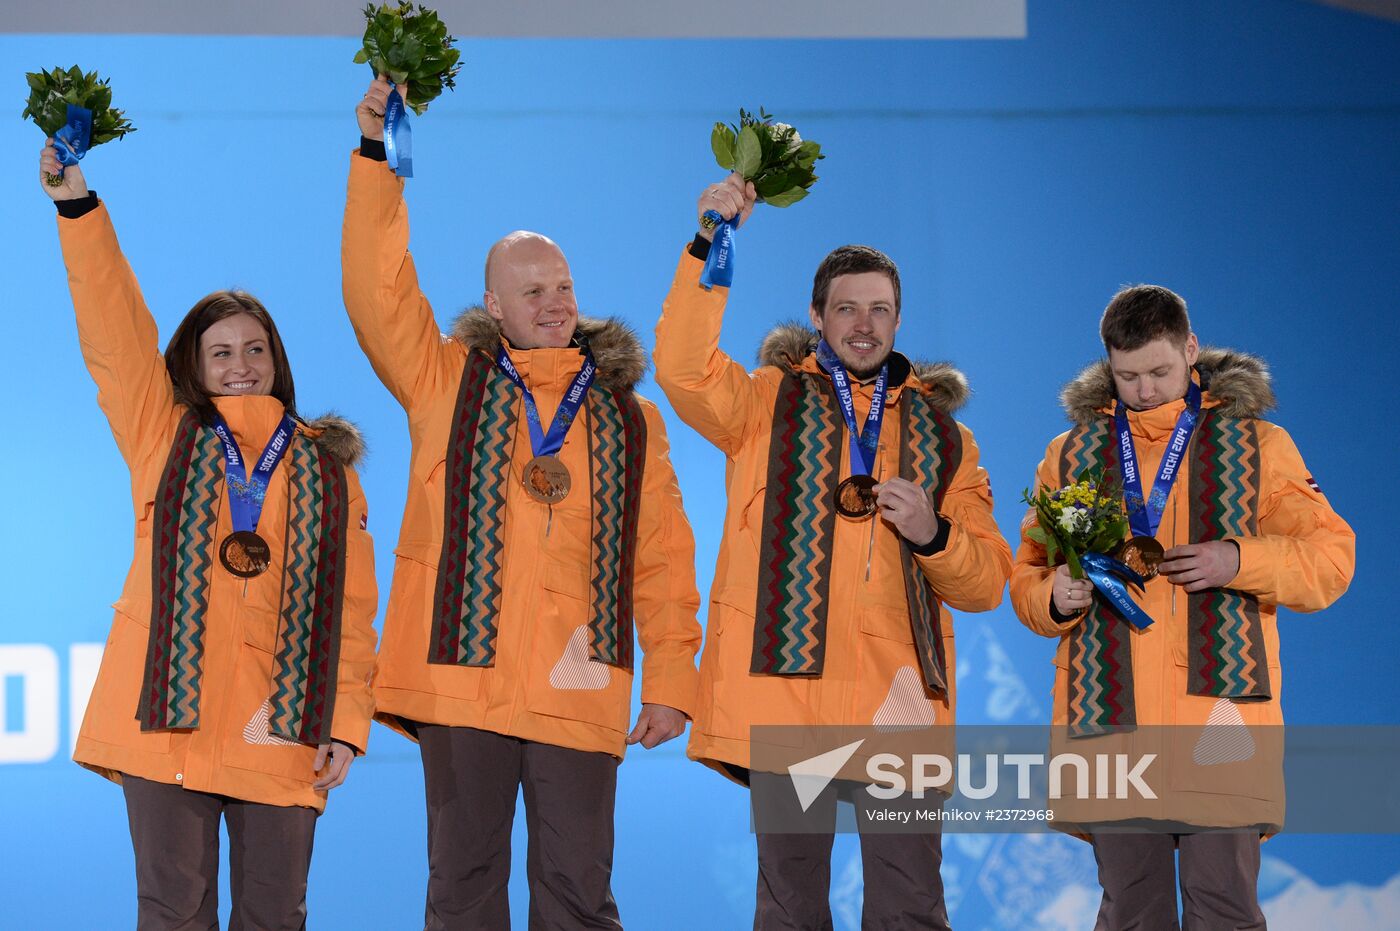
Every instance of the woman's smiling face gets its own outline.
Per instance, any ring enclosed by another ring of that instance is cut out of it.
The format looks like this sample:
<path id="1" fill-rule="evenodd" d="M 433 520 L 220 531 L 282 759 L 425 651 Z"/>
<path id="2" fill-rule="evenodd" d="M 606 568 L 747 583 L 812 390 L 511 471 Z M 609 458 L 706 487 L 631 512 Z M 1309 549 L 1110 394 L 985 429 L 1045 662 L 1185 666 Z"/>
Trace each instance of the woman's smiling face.
<path id="1" fill-rule="evenodd" d="M 200 337 L 199 370 L 200 381 L 208 395 L 271 395 L 276 372 L 267 332 L 252 316 L 237 312 L 211 325 Z"/>

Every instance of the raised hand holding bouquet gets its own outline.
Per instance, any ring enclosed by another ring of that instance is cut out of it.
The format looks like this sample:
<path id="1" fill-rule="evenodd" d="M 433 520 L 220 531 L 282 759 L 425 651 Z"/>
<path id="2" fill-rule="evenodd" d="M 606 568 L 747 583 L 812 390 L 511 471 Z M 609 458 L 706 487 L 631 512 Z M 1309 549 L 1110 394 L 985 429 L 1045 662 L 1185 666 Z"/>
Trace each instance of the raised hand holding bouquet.
<path id="1" fill-rule="evenodd" d="M 390 93 L 383 113 L 385 146 L 389 164 L 401 177 L 412 177 L 411 134 L 406 107 L 422 116 L 430 103 L 446 89 L 455 88 L 455 76 L 460 72 L 459 50 L 452 47 L 455 41 L 435 11 L 408 1 L 398 4 L 386 3 L 378 7 L 371 4 L 363 10 L 367 23 L 361 48 L 354 57 L 355 63 L 370 63 L 376 77 L 384 77 L 396 86 Z M 407 101 L 399 89 L 405 86 Z"/>
<path id="2" fill-rule="evenodd" d="M 1063 558 L 1073 579 L 1089 578 L 1097 591 L 1117 612 L 1139 629 L 1144 629 L 1154 622 L 1135 602 L 1127 591 L 1129 585 L 1140 590 L 1155 573 L 1155 567 L 1143 567 L 1150 571 L 1147 575 L 1108 553 L 1121 553 L 1129 527 L 1119 491 L 1100 471 L 1096 473 L 1084 472 L 1075 483 L 1053 491 L 1041 488 L 1036 495 L 1023 491 L 1023 501 L 1035 510 L 1038 524 L 1026 531 L 1027 537 L 1045 547 L 1048 565 L 1054 568 Z"/>
<path id="3" fill-rule="evenodd" d="M 818 142 L 804 141 L 793 126 L 773 121 L 773 117 L 761 108 L 758 117 L 741 108 L 739 124 L 716 123 L 711 134 L 711 146 L 718 165 L 739 175 L 753 186 L 758 201 L 778 207 L 786 207 L 804 198 L 817 179 L 814 170 L 815 162 L 823 157 Z M 712 209 L 705 212 L 701 222 L 714 231 L 714 242 L 700 281 L 707 289 L 716 285 L 730 287 L 733 277 L 733 241 L 739 215 L 726 216 Z"/>
<path id="4" fill-rule="evenodd" d="M 96 71 L 85 73 L 76 65 L 66 70 L 58 67 L 48 71 L 26 73 L 30 93 L 21 118 L 32 119 L 47 136 L 53 137 L 61 166 L 77 165 L 91 147 L 120 138 L 135 129 L 120 110 L 111 107 L 112 95 L 108 80 L 99 79 Z M 46 181 L 52 187 L 61 183 L 61 174 L 47 176 Z"/>

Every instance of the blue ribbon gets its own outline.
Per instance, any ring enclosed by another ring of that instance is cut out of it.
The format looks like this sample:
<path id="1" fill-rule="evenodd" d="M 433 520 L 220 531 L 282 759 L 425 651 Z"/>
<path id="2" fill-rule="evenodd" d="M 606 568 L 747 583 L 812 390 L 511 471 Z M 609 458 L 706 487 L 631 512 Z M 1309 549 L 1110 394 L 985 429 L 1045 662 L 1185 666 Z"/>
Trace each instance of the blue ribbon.
<path id="1" fill-rule="evenodd" d="M 1114 609 L 1140 631 L 1152 625 L 1153 620 L 1133 599 L 1127 590 L 1129 584 L 1142 591 L 1147 579 L 1120 561 L 1100 553 L 1091 552 L 1080 555 L 1080 563 L 1086 575 Z"/>
<path id="2" fill-rule="evenodd" d="M 67 122 L 53 136 L 58 159 L 63 167 L 76 165 L 85 155 L 90 147 L 92 120 L 92 110 L 72 104 L 67 104 Z"/>
<path id="3" fill-rule="evenodd" d="M 1191 380 L 1185 398 L 1187 404 L 1178 418 L 1170 443 L 1163 455 L 1150 497 L 1144 499 L 1141 474 L 1125 406 L 1121 400 L 1116 403 L 1115 420 L 1123 479 L 1124 498 L 1134 536 L 1154 537 L 1162 519 L 1171 489 L 1179 473 L 1179 467 L 1190 439 L 1198 422 L 1202 399 L 1201 387 Z"/>
<path id="4" fill-rule="evenodd" d="M 295 431 L 295 420 L 285 414 L 267 443 L 252 474 L 248 474 L 238 446 L 222 416 L 217 415 L 212 428 L 224 444 L 226 485 L 229 493 L 231 522 L 235 531 L 256 531 L 270 477 L 290 446 L 290 440 Z"/>
<path id="5" fill-rule="evenodd" d="M 384 114 L 384 140 L 388 165 L 401 177 L 412 178 L 412 135 L 406 104 L 395 87 L 390 92 Z"/>
<path id="6" fill-rule="evenodd" d="M 525 408 L 534 456 L 555 455 L 562 447 L 567 433 L 585 399 L 587 393 L 596 376 L 597 368 L 591 352 L 585 349 L 584 364 L 565 393 L 547 432 L 543 428 L 537 406 L 532 394 L 510 359 L 505 347 L 501 345 L 496 356 L 496 365 L 521 390 Z"/>
<path id="7" fill-rule="evenodd" d="M 701 285 L 708 291 L 717 285 L 728 288 L 733 284 L 733 261 L 735 226 L 731 220 L 725 218 L 712 208 L 704 213 L 704 217 L 709 218 L 716 222 L 713 239 L 700 280 Z"/>
<path id="8" fill-rule="evenodd" d="M 883 364 L 874 386 L 870 410 L 862 430 L 857 434 L 854 412 L 853 393 L 846 368 L 823 337 L 817 342 L 816 355 L 820 367 L 830 375 L 836 390 L 841 411 L 847 426 L 850 446 L 850 466 L 853 474 L 872 475 L 875 463 L 884 412 L 889 363 Z"/>

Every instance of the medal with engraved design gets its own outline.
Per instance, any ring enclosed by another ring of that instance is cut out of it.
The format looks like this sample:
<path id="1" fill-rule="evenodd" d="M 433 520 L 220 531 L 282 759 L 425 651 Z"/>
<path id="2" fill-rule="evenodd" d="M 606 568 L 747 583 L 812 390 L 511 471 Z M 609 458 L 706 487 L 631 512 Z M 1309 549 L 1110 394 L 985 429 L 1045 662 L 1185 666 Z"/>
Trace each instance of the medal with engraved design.
<path id="1" fill-rule="evenodd" d="M 253 468 L 249 471 L 231 431 L 222 416 L 216 416 L 212 429 L 224 446 L 225 464 L 225 481 L 229 504 L 229 513 L 233 531 L 219 543 L 218 554 L 220 565 L 233 576 L 246 580 L 257 577 L 267 570 L 272 560 L 269 544 L 256 532 L 267 488 L 272 475 L 291 444 L 297 425 L 289 414 L 284 414 Z"/>
<path id="2" fill-rule="evenodd" d="M 536 501 L 550 506 L 562 502 L 570 492 L 572 482 L 570 472 L 556 454 L 562 449 L 567 432 L 582 408 L 589 389 L 597 374 L 597 366 L 584 340 L 580 340 L 584 363 L 564 394 L 547 432 L 543 425 L 533 395 L 503 345 L 498 350 L 496 360 L 497 369 L 520 389 L 534 457 L 526 464 L 522 474 L 522 484 L 528 495 Z"/>
<path id="3" fill-rule="evenodd" d="M 219 547 L 219 559 L 222 566 L 234 576 L 245 579 L 251 579 L 265 572 L 271 563 L 271 554 L 269 545 L 257 533 L 250 531 L 235 531 L 224 538 Z"/>
<path id="4" fill-rule="evenodd" d="M 863 520 L 871 517 L 877 512 L 877 503 L 875 489 L 877 482 L 871 475 L 857 475 L 849 476 L 839 484 L 835 493 L 835 506 L 838 513 L 844 517 L 857 520 Z"/>
<path id="5" fill-rule="evenodd" d="M 535 456 L 526 465 L 523 474 L 523 485 L 528 494 L 535 500 L 549 505 L 558 504 L 566 498 L 571 488 L 571 477 L 567 468 L 557 457 L 550 455 Z"/>
<path id="6" fill-rule="evenodd" d="M 1155 578 L 1165 557 L 1163 545 L 1153 537 L 1135 536 L 1123 542 L 1114 554 L 1116 558 L 1148 580 Z"/>

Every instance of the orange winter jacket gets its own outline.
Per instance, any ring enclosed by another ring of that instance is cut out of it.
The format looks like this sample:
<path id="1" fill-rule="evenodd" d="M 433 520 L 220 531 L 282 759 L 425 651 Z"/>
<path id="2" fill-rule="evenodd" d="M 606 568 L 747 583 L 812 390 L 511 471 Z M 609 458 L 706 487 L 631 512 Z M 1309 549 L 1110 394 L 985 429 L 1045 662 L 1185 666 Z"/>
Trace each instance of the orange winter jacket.
<path id="1" fill-rule="evenodd" d="M 492 666 L 437 665 L 428 663 L 435 581 L 443 545 L 447 449 L 461 378 L 470 352 L 494 356 L 502 340 L 493 320 L 482 311 L 464 313 L 444 337 L 420 288 L 408 249 L 409 229 L 402 183 L 385 163 L 352 154 L 343 243 L 344 298 L 358 338 L 379 377 L 407 412 L 412 446 L 409 487 L 375 683 L 379 720 L 408 734 L 411 721 L 470 727 L 575 749 L 624 756 L 633 673 L 590 659 L 586 641 L 592 561 L 588 436 L 581 423 L 569 431 L 559 457 L 574 477 L 573 491 L 552 509 L 525 493 L 522 471 L 533 455 L 526 417 L 517 416 L 504 504 L 504 548 L 495 660 Z M 700 643 L 693 540 L 669 457 L 664 425 L 655 405 L 640 399 L 648 436 L 634 575 L 635 628 L 644 654 L 640 700 L 693 713 L 697 676 L 694 658 Z M 550 419 L 584 359 L 578 348 L 511 350 L 510 358 L 531 390 L 543 418 Z M 645 355 L 636 337 L 621 324 L 580 318 L 599 367 L 599 383 L 631 389 L 645 371 Z M 631 636 L 631 618 L 626 618 L 623 635 Z"/>
<path id="2" fill-rule="evenodd" d="M 1228 588 L 1256 595 L 1272 699 L 1243 701 L 1188 694 L 1187 593 L 1160 575 L 1135 599 L 1154 621 L 1145 631 L 1131 631 L 1131 666 L 1138 731 L 1121 739 L 1115 752 L 1163 751 L 1150 743 L 1170 738 L 1174 744 L 1162 755 L 1159 776 L 1170 791 L 1156 800 L 1134 799 L 1131 806 L 1082 806 L 1090 815 L 1076 814 L 1073 804 L 1057 803 L 1057 820 L 1161 819 L 1204 826 L 1277 825 L 1283 820 L 1282 773 L 1273 768 L 1197 764 L 1207 758 L 1211 738 L 1200 744 L 1204 724 L 1282 725 L 1277 605 L 1305 613 L 1325 609 L 1347 589 L 1354 570 L 1355 534 L 1317 489 L 1292 439 L 1281 427 L 1259 420 L 1258 535 L 1229 537 L 1239 545 L 1241 569 Z M 1036 523 L 1031 509 L 1022 524 L 1022 538 L 1009 585 L 1014 609 L 1024 624 L 1038 634 L 1059 639 L 1053 695 L 1053 724 L 1068 723 L 1070 637 L 1083 615 L 1061 623 L 1051 613 L 1053 570 L 1046 566 L 1046 550 L 1023 534 Z M 1258 419 L 1274 402 L 1266 367 L 1255 358 L 1224 350 L 1203 349 L 1197 367 L 1204 390 L 1202 410 L 1215 408 L 1232 417 Z M 1151 410 L 1127 414 L 1144 487 L 1150 489 L 1185 402 L 1180 400 Z M 1106 361 L 1087 368 L 1061 394 L 1072 421 L 1082 425 L 1112 414 L 1116 395 Z M 1156 537 L 1165 549 L 1193 542 L 1190 535 L 1191 454 L 1184 456 Z M 1070 433 L 1052 439 L 1036 474 L 1036 486 L 1056 490 L 1076 478 L 1060 474 L 1061 450 Z M 1093 739 L 1058 744 L 1057 749 L 1095 752 Z M 1273 729 L 1256 731 L 1258 742 L 1272 741 Z"/>
<path id="3" fill-rule="evenodd" d="M 702 658 L 700 700 L 688 754 L 724 772 L 724 763 L 749 768 L 751 725 L 844 725 L 952 723 L 955 709 L 953 624 L 947 608 L 984 612 L 999 604 L 1011 563 L 1010 549 L 993 522 L 991 490 L 970 430 L 959 424 L 963 448 L 960 465 L 948 484 L 940 511 L 952 526 L 944 550 L 916 562 L 938 594 L 949 688 L 937 701 L 924 684 L 914 646 L 897 531 L 882 521 L 836 519 L 827 614 L 825 665 L 820 677 L 751 674 L 761 537 L 775 397 L 786 365 L 814 374 L 821 371 L 812 352 L 817 335 L 804 327 L 781 327 L 766 339 L 761 355 L 763 366 L 751 374 L 717 348 L 728 289 L 706 290 L 698 282 L 704 262 L 684 252 L 657 328 L 657 379 L 680 417 L 726 453 L 727 510 L 710 603 L 707 642 Z M 893 410 L 904 391 L 925 391 L 945 410 L 955 409 L 969 393 L 961 375 L 946 366 L 911 366 L 897 353 L 891 367 L 908 373 L 898 382 L 893 375 L 886 403 Z M 901 437 L 898 416 L 884 417 L 876 475 L 898 476 Z M 855 385 L 856 419 L 862 424 L 871 404 L 872 386 Z M 848 444 L 842 439 L 841 476 L 850 475 Z"/>
<path id="4" fill-rule="evenodd" d="M 272 569 L 244 583 L 213 561 L 208 591 L 199 728 L 142 732 L 136 716 L 145 665 L 152 604 L 152 517 L 160 476 L 185 407 L 177 401 L 159 348 L 157 329 L 119 247 L 106 207 L 101 205 L 80 218 L 57 221 L 85 364 L 98 386 L 98 399 L 130 471 L 135 523 L 134 555 L 75 748 L 75 761 L 119 783 L 123 774 L 266 804 L 324 809 L 326 793 L 312 790 L 315 748 L 282 740 L 269 734 L 267 716 L 278 630 L 289 471 L 280 464 L 269 485 L 257 531 L 272 547 Z M 364 448 L 355 427 L 337 418 L 325 418 L 297 428 L 345 462 L 350 504 L 336 704 L 330 735 L 362 752 L 367 746 L 373 699 L 369 687 L 376 637 L 372 624 L 377 605 L 372 540 L 362 528 L 367 505 L 351 465 Z M 259 455 L 285 412 L 282 403 L 271 396 L 228 396 L 213 399 L 247 459 Z M 216 542 L 232 531 L 223 481 L 219 481 Z"/>

